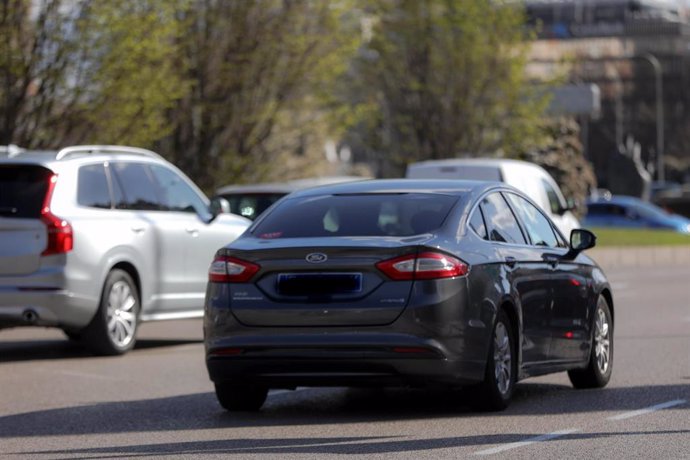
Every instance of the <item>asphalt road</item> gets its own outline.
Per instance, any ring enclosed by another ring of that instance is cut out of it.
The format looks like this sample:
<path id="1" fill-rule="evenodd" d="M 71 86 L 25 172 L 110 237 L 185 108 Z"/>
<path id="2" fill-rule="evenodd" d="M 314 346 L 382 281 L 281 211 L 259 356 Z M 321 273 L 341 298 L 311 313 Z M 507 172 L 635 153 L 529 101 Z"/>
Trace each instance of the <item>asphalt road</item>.
<path id="1" fill-rule="evenodd" d="M 608 387 L 601 390 L 573 390 L 564 373 L 519 382 L 513 404 L 504 413 L 472 413 L 461 393 L 412 390 L 364 390 L 316 388 L 272 392 L 260 414 L 228 414 L 217 403 L 204 367 L 200 320 L 143 324 L 137 348 L 125 357 L 93 358 L 64 339 L 60 331 L 41 329 L 0 330 L 0 458 L 231 458 L 410 458 L 537 458 L 690 459 L 690 266 L 608 269 L 616 304 L 615 357 L 613 377 Z"/>

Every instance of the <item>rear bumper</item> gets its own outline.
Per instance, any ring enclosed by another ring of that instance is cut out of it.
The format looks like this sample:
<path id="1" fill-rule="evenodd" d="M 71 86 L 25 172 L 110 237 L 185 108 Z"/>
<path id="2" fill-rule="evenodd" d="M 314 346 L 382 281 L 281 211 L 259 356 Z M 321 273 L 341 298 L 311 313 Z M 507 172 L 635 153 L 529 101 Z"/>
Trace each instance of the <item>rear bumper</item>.
<path id="1" fill-rule="evenodd" d="M 380 328 L 354 331 L 346 328 L 316 330 L 309 328 L 290 330 L 274 328 L 267 330 L 237 326 L 244 329 L 245 334 L 229 337 L 206 338 L 206 363 L 210 378 L 214 382 L 261 384 L 273 388 L 293 388 L 299 386 L 423 386 L 472 384 L 483 380 L 486 361 L 483 330 L 463 337 L 424 338 L 413 334 L 396 332 Z"/>
<path id="2" fill-rule="evenodd" d="M 265 385 L 272 388 L 293 388 L 299 386 L 405 386 L 460 385 L 480 382 L 484 374 L 484 362 L 474 361 L 450 360 L 443 356 L 439 349 L 428 345 L 421 347 L 419 341 L 413 340 L 406 343 L 397 340 L 397 345 L 364 346 L 356 341 L 349 345 L 342 341 L 337 345 L 324 343 L 292 348 L 283 341 L 284 346 L 280 349 L 261 347 L 221 347 L 209 350 L 206 361 L 210 378 L 215 382 L 236 382 Z"/>
<path id="3" fill-rule="evenodd" d="M 481 381 L 484 371 L 484 363 L 465 361 L 452 361 L 440 358 L 425 359 L 408 357 L 396 358 L 317 358 L 294 355 L 288 358 L 276 358 L 250 359 L 238 357 L 208 357 L 206 362 L 211 380 L 217 383 L 221 382 L 265 385 L 271 388 L 292 388 L 300 386 L 359 386 L 363 387 L 382 386 L 402 386 L 423 387 L 441 385 L 461 385 L 475 383 Z"/>
<path id="4" fill-rule="evenodd" d="M 70 292 L 61 290 L 23 291 L 0 288 L 0 328 L 20 326 L 35 326 L 80 328 L 86 326 L 92 319 L 97 307 L 93 302 L 77 296 Z"/>
<path id="5" fill-rule="evenodd" d="M 100 299 L 91 297 L 75 288 L 80 285 L 69 275 L 69 271 L 63 260 L 45 261 L 39 270 L 27 275 L 0 276 L 0 327 L 33 326 L 63 327 L 76 329 L 86 326 L 92 319 L 98 307 Z"/>

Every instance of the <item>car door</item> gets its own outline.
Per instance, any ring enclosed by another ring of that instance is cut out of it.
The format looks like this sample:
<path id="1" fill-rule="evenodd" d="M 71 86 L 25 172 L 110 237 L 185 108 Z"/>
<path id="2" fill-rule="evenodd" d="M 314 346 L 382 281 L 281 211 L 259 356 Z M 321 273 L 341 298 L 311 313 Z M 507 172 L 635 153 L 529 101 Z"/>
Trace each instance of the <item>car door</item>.
<path id="1" fill-rule="evenodd" d="M 480 206 L 485 218 L 489 240 L 494 242 L 498 253 L 503 262 L 511 293 L 516 295 L 522 314 L 522 361 L 525 366 L 538 365 L 547 361 L 551 337 L 548 324 L 551 293 L 548 278 L 550 274 L 550 268 L 542 258 L 539 249 L 530 246 L 513 212 L 501 192 L 494 192 L 481 199 Z"/>
<path id="2" fill-rule="evenodd" d="M 217 250 L 233 240 L 242 233 L 249 223 L 243 218 L 231 214 L 221 215 L 214 219 L 204 198 L 187 181 L 183 176 L 176 171 L 163 165 L 151 165 L 150 169 L 159 187 L 163 202 L 166 210 L 160 218 L 165 220 L 165 225 L 175 229 L 180 242 L 176 250 L 176 257 L 183 262 L 184 279 L 180 281 L 180 298 L 176 303 L 176 310 L 202 311 L 208 275 L 208 269 Z"/>
<path id="3" fill-rule="evenodd" d="M 531 245 L 538 251 L 539 257 L 547 263 L 548 267 L 546 276 L 551 296 L 547 315 L 551 341 L 548 357 L 550 362 L 581 361 L 586 350 L 587 333 L 586 326 L 588 285 L 578 264 L 564 256 L 569 252 L 566 244 L 554 229 L 552 224 L 542 211 L 522 197 L 512 193 L 505 194 L 521 222 Z"/>
<path id="4" fill-rule="evenodd" d="M 147 275 L 154 272 L 151 262 L 155 257 L 155 241 L 150 223 L 139 215 L 137 211 L 124 208 L 122 191 L 114 182 L 110 162 L 102 162 L 80 165 L 77 175 L 77 208 L 71 211 L 71 219 L 75 233 L 75 249 L 70 256 L 70 269 L 81 275 L 72 277 L 76 292 L 90 293 L 96 298 L 100 297 L 107 274 L 114 264 L 122 262 L 131 263 L 140 275 L 140 292 L 143 311 L 150 309 L 152 291 L 150 279 Z"/>
<path id="5" fill-rule="evenodd" d="M 141 275 L 151 279 L 152 293 L 152 303 L 149 315 L 184 308 L 189 304 L 188 294 L 189 289 L 185 265 L 186 244 L 190 238 L 186 231 L 186 222 L 178 218 L 176 213 L 167 212 L 167 206 L 164 202 L 160 188 L 151 170 L 150 164 L 127 161 L 117 161 L 110 164 L 111 172 L 121 190 L 122 200 L 116 206 L 120 209 L 126 209 L 134 212 L 145 224 L 131 230 L 142 233 L 149 232 L 153 234 L 151 239 L 154 248 L 152 252 L 154 259 L 151 263 L 152 272 Z"/>

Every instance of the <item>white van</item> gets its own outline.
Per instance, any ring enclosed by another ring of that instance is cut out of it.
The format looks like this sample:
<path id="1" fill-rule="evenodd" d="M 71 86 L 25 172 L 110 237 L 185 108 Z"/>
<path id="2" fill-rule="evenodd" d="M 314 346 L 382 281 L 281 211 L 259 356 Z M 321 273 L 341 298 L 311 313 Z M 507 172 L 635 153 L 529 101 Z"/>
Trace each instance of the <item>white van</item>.
<path id="1" fill-rule="evenodd" d="M 523 161 L 504 159 L 478 159 L 450 159 L 425 161 L 410 164 L 407 169 L 406 178 L 419 179 L 455 179 L 497 181 L 503 182 L 515 187 L 527 195 L 547 213 L 565 237 L 569 238 L 571 230 L 580 227 L 578 220 L 571 211 L 572 207 L 568 205 L 558 185 L 545 169 L 535 164 Z"/>

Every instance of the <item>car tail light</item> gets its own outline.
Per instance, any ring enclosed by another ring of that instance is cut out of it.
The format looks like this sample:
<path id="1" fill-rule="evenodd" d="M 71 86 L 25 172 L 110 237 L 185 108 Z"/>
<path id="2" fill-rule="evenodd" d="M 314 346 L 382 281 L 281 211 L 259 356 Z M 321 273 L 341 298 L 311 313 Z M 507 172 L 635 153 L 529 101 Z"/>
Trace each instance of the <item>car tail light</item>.
<path id="1" fill-rule="evenodd" d="M 50 205 L 54 188 L 57 181 L 57 174 L 52 174 L 49 179 L 49 183 L 41 212 L 41 221 L 46 225 L 47 233 L 47 244 L 45 249 L 41 254 L 42 256 L 66 253 L 73 249 L 73 230 L 69 222 L 55 215 L 51 212 Z"/>
<path id="2" fill-rule="evenodd" d="M 209 281 L 214 282 L 225 283 L 236 282 L 236 283 L 249 281 L 261 268 L 259 265 L 233 257 L 227 256 L 218 256 L 217 254 L 209 269 Z"/>
<path id="3" fill-rule="evenodd" d="M 434 252 L 425 252 L 415 255 L 409 255 L 383 261 L 376 264 L 377 268 L 393 280 L 423 280 L 447 278 L 467 275 L 469 269 L 468 265 L 456 258 L 445 254 Z"/>

